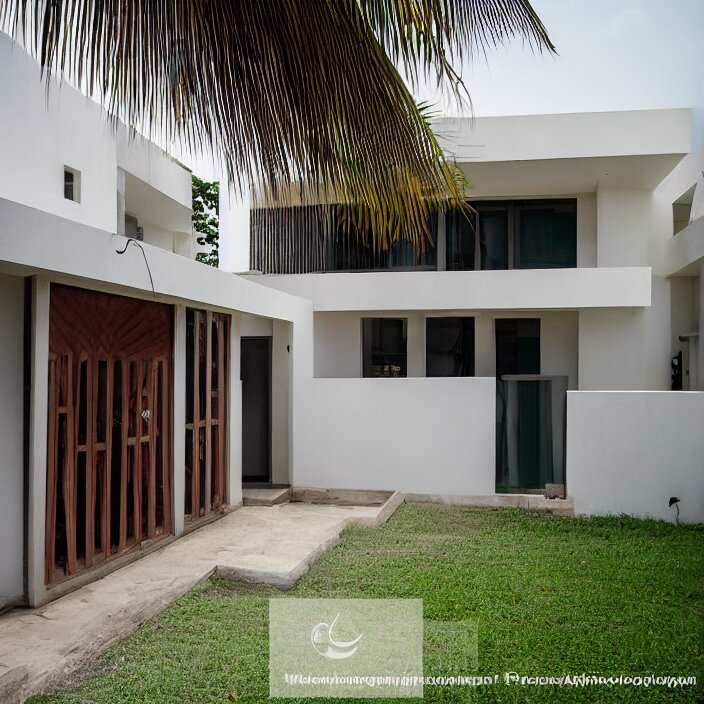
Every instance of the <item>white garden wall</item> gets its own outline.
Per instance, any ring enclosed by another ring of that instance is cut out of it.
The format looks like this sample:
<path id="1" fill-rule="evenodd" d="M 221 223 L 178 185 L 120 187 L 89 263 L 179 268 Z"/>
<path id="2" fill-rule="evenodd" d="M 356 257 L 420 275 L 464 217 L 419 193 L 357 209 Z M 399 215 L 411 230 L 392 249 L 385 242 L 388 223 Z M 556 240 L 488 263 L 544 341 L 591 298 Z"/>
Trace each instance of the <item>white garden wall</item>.
<path id="1" fill-rule="evenodd" d="M 669 497 L 680 498 L 680 520 L 684 522 L 704 522 L 704 392 L 568 392 L 567 411 L 567 456 L 566 477 L 568 494 L 575 499 L 575 513 L 597 515 L 626 513 L 643 517 L 674 520 L 675 510 L 668 507 Z"/>
<path id="2" fill-rule="evenodd" d="M 470 495 L 491 495 L 495 493 L 495 380 L 491 378 L 312 379 L 306 403 L 305 421 L 296 430 L 299 445 L 293 480 L 294 485 L 323 488 L 395 490 L 414 493 Z"/>

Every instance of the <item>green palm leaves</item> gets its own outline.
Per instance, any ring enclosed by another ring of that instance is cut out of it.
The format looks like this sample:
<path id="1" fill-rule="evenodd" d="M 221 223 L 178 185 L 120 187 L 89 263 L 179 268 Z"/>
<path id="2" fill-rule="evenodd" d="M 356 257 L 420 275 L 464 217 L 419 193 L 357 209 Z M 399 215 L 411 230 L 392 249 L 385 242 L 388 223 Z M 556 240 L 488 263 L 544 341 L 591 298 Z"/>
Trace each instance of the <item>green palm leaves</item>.
<path id="1" fill-rule="evenodd" d="M 105 104 L 111 113 L 145 132 L 155 126 L 166 139 L 178 138 L 191 148 L 210 150 L 233 182 L 243 187 L 256 184 L 265 198 L 289 204 L 296 198 L 308 202 L 331 200 L 356 204 L 380 246 L 403 236 L 420 246 L 426 234 L 428 208 L 462 199 L 462 183 L 445 157 L 398 69 L 412 86 L 431 77 L 461 96 L 465 89 L 455 67 L 464 59 L 517 36 L 539 50 L 554 50 L 545 30 L 527 0 L 38 0 L 0 0 L 3 26 L 11 25 L 46 68 L 64 73 L 69 80 Z"/>

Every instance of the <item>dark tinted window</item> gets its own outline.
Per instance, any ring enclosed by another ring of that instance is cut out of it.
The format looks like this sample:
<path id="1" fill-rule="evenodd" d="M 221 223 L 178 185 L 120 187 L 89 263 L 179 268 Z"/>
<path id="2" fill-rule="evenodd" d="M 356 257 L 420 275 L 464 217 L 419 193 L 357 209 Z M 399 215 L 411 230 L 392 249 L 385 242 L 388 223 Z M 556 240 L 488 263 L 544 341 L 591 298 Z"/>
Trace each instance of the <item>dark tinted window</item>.
<path id="1" fill-rule="evenodd" d="M 456 209 L 450 209 L 445 213 L 446 233 L 446 269 L 455 271 L 470 270 L 475 269 L 475 230 L 474 217 Z"/>
<path id="2" fill-rule="evenodd" d="M 506 375 L 540 374 L 540 319 L 499 319 L 495 320 L 496 344 L 496 378 Z"/>
<path id="3" fill-rule="evenodd" d="M 405 319 L 378 318 L 363 318 L 362 323 L 363 377 L 407 377 L 407 327 Z"/>
<path id="4" fill-rule="evenodd" d="M 426 318 L 426 376 L 430 377 L 461 376 L 473 376 L 475 364 L 474 353 L 474 318 L 467 317 Z"/>
<path id="5" fill-rule="evenodd" d="M 576 204 L 573 200 L 560 203 L 548 204 L 523 204 L 517 207 L 517 231 L 514 256 L 514 267 L 524 269 L 576 267 L 577 234 L 576 219 Z"/>
<path id="6" fill-rule="evenodd" d="M 508 225 L 508 209 L 504 207 L 496 209 L 486 206 L 478 208 L 480 241 L 481 269 L 488 270 L 509 269 Z"/>

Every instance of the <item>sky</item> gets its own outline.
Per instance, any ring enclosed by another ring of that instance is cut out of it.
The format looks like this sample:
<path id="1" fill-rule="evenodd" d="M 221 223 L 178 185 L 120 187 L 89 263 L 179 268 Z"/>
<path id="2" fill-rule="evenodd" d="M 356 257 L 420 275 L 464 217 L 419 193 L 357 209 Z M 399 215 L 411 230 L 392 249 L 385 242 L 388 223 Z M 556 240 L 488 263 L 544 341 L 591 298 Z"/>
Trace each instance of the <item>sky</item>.
<path id="1" fill-rule="evenodd" d="M 533 53 L 519 41 L 490 52 L 486 60 L 463 68 L 463 77 L 470 91 L 476 116 L 572 112 L 672 107 L 704 107 L 704 0 L 533 0 L 532 5 L 545 25 L 558 52 L 557 56 Z"/>
<path id="2" fill-rule="evenodd" d="M 535 54 L 518 42 L 489 52 L 486 61 L 463 67 L 462 74 L 471 95 L 475 116 L 485 116 L 681 107 L 692 107 L 695 111 L 695 145 L 699 145 L 704 126 L 704 0 L 533 0 L 533 6 L 545 25 L 558 52 L 557 56 Z M 248 228 L 246 205 L 228 214 L 228 241 L 222 243 L 223 267 L 230 270 L 247 270 Z M 420 90 L 418 98 L 431 98 L 432 92 Z M 451 114 L 459 113 L 455 108 L 442 110 Z"/>

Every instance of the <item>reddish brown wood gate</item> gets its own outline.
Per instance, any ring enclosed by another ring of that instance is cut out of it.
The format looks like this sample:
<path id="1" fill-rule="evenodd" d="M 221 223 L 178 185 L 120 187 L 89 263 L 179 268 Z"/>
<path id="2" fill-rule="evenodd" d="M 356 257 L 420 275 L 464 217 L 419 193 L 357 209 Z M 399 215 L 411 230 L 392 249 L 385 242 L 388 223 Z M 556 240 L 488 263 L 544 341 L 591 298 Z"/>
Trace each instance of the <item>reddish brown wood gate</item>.
<path id="1" fill-rule="evenodd" d="M 45 583 L 52 584 L 127 551 L 137 549 L 145 541 L 172 532 L 172 388 L 173 310 L 171 306 L 52 284 L 50 316 L 49 393 Z"/>
<path id="2" fill-rule="evenodd" d="M 229 345 L 230 315 L 189 309 L 187 315 L 186 386 L 187 393 L 186 406 L 185 521 L 193 521 L 222 508 L 226 500 L 227 426 L 229 371 Z"/>

